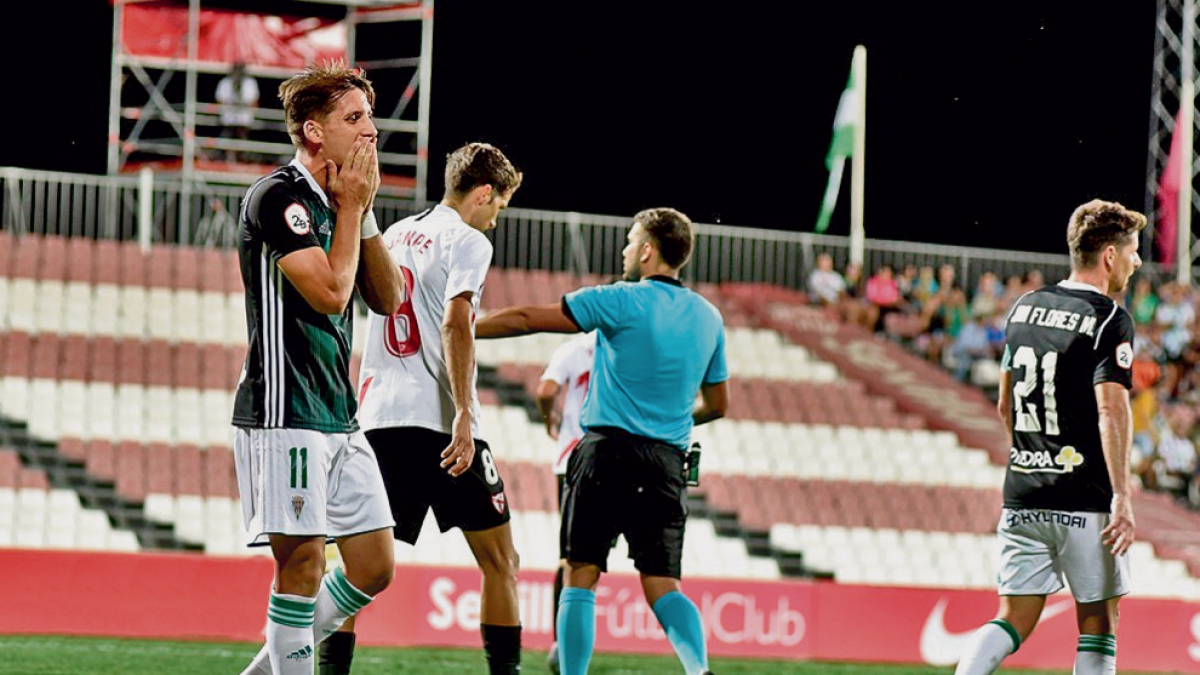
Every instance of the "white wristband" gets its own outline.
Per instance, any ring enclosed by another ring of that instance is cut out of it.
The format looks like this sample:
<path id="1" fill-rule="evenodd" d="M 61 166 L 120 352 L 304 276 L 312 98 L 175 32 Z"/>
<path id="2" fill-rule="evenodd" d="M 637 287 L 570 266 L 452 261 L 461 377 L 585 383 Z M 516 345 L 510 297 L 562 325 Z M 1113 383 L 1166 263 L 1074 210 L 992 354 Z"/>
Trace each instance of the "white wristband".
<path id="1" fill-rule="evenodd" d="M 380 231 L 375 217 L 372 211 L 368 211 L 362 220 L 361 229 L 361 238 L 364 239 L 370 238 L 380 234 Z"/>

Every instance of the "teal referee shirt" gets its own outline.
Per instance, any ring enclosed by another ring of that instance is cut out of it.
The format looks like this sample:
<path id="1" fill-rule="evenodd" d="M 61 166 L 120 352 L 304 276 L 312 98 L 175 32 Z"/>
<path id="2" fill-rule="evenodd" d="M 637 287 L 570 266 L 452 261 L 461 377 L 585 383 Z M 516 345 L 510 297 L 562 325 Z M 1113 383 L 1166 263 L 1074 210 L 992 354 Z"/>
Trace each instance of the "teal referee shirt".
<path id="1" fill-rule="evenodd" d="M 690 439 L 695 398 L 701 386 L 721 383 L 728 379 L 723 318 L 712 304 L 671 277 L 653 276 L 638 282 L 626 282 L 580 289 L 563 297 L 564 312 L 585 332 L 598 330 L 594 366 L 581 424 L 585 428 L 615 427 L 686 450 Z"/>

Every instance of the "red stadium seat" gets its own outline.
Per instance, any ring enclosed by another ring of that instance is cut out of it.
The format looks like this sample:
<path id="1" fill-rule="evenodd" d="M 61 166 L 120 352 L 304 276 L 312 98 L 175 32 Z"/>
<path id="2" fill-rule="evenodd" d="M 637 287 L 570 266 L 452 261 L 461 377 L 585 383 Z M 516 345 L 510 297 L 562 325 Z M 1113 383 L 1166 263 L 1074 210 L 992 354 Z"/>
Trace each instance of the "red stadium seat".
<path id="1" fill-rule="evenodd" d="M 46 236 L 42 238 L 41 257 L 37 272 L 37 279 L 47 281 L 65 281 L 67 277 L 67 240 L 59 236 Z"/>
<path id="2" fill-rule="evenodd" d="M 86 238 L 76 237 L 68 240 L 66 255 L 66 281 L 90 284 L 95 282 L 95 269 L 98 263 L 96 241 Z"/>
<path id="3" fill-rule="evenodd" d="M 104 481 L 114 481 L 117 474 L 116 452 L 112 443 L 104 440 L 92 440 L 87 445 L 87 457 L 86 464 L 88 473 Z"/>
<path id="4" fill-rule="evenodd" d="M 194 445 L 186 444 L 173 448 L 172 455 L 174 479 L 173 484 L 173 493 L 177 495 L 203 495 L 205 482 L 204 467 L 202 460 L 202 451 Z"/>
<path id="5" fill-rule="evenodd" d="M 14 488 L 18 487 L 18 475 L 21 468 L 21 460 L 15 451 L 8 449 L 0 448 L 0 488 Z"/>
<path id="6" fill-rule="evenodd" d="M 111 240 L 102 240 L 95 243 L 94 258 L 93 281 L 97 284 L 110 284 L 115 285 L 121 283 L 121 247 L 118 242 Z"/>
<path id="7" fill-rule="evenodd" d="M 236 498 L 238 494 L 233 454 L 230 449 L 223 447 L 211 447 L 201 453 L 201 458 L 204 469 L 203 473 L 204 479 L 203 492 L 206 497 L 223 497 Z"/>
<path id="8" fill-rule="evenodd" d="M 116 449 L 116 476 L 115 480 L 117 493 L 124 498 L 134 502 L 143 502 L 147 494 L 147 464 L 145 448 L 134 442 L 126 441 L 120 443 Z"/>

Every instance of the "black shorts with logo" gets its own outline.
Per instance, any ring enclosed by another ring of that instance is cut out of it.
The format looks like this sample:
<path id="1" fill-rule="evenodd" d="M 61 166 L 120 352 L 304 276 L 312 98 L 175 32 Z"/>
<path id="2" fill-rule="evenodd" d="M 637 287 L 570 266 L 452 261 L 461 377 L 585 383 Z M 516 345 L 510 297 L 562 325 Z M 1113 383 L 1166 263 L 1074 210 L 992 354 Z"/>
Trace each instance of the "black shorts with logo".
<path id="1" fill-rule="evenodd" d="M 395 521 L 394 537 L 413 545 L 417 541 L 428 509 L 432 508 L 441 531 L 445 532 L 454 527 L 467 531 L 485 530 L 510 522 L 510 511 L 503 483 L 487 442 L 475 440 L 476 452 L 469 470 L 458 477 L 452 477 L 441 465 L 441 454 L 451 443 L 451 435 L 417 427 L 399 427 L 372 430 L 365 433 L 377 457 Z"/>
<path id="2" fill-rule="evenodd" d="M 619 534 L 629 543 L 630 557 L 640 573 L 680 579 L 683 538 L 687 514 L 686 493 L 683 471 L 684 453 L 672 445 L 612 428 L 597 428 L 588 431 L 569 460 L 563 497 L 560 543 L 564 557 L 573 562 L 593 564 L 607 572 L 607 557 Z"/>

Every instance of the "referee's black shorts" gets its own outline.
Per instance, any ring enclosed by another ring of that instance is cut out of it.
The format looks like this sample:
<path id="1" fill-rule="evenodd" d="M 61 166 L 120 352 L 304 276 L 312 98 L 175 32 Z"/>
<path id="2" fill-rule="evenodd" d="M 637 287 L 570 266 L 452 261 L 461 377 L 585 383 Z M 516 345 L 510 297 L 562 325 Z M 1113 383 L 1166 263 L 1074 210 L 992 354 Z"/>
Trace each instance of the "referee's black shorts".
<path id="1" fill-rule="evenodd" d="M 618 536 L 623 535 L 629 545 L 630 555 L 639 573 L 680 579 L 683 539 L 687 514 L 686 493 L 683 471 L 684 453 L 672 445 L 612 428 L 595 428 L 585 435 L 569 460 L 562 504 L 561 545 L 567 561 L 597 565 L 603 571 L 607 571 L 607 557 Z"/>

